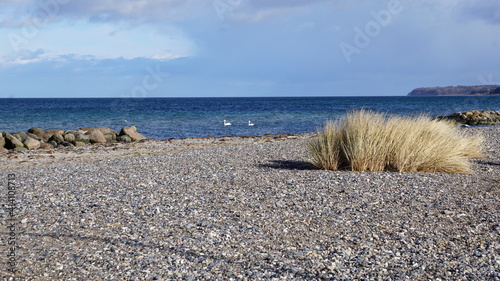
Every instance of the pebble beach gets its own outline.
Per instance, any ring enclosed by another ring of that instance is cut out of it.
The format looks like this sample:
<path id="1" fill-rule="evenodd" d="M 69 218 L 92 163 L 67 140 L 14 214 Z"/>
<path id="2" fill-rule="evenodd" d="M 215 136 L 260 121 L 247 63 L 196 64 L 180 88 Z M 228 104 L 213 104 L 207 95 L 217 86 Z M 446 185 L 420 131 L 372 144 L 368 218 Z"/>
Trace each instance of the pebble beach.
<path id="1" fill-rule="evenodd" d="M 473 161 L 473 174 L 451 174 L 325 171 L 316 169 L 307 162 L 305 143 L 315 134 L 177 139 L 126 144 L 98 145 L 51 151 L 37 150 L 0 155 L 0 185 L 5 188 L 10 180 L 16 186 L 14 215 L 5 208 L 1 208 L 0 275 L 6 280 L 500 280 L 500 141 L 500 125 L 462 128 L 485 137 L 484 151 L 487 157 Z M 14 241 L 16 246 L 15 259 L 7 260 L 9 241 Z M 14 235 L 7 231 L 9 217 L 16 220 Z M 2 188 L 2 202 L 7 202 L 7 190 Z"/>

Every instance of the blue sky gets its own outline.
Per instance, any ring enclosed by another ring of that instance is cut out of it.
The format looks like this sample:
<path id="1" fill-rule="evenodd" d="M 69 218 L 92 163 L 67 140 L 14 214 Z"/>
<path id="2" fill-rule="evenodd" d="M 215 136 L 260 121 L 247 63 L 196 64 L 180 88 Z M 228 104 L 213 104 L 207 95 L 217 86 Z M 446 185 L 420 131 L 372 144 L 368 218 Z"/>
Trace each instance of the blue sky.
<path id="1" fill-rule="evenodd" d="M 217 96 L 340 96 L 405 95 L 416 87 L 457 85 L 500 84 L 500 1 L 492 0 L 199 0 L 1 0 L 0 8 L 0 97 L 194 97 Z"/>

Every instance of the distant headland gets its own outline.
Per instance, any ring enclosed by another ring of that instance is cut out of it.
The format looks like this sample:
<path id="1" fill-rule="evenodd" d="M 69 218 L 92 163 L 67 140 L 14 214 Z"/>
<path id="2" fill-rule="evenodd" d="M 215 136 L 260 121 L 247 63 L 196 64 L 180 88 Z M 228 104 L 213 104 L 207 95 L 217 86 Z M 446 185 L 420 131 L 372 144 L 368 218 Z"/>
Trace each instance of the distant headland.
<path id="1" fill-rule="evenodd" d="M 462 96 L 495 95 L 500 95 L 500 85 L 479 85 L 477 86 L 460 86 L 438 87 L 431 87 L 417 88 L 410 92 L 407 96 Z"/>

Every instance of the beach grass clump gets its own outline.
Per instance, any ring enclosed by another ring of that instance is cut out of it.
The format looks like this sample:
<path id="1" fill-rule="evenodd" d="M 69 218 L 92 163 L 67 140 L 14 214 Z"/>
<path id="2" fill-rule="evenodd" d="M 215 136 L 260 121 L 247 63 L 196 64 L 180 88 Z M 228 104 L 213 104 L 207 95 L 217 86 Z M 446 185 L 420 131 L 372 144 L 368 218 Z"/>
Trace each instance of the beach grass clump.
<path id="1" fill-rule="evenodd" d="M 358 110 L 350 113 L 336 122 L 328 122 L 323 129 L 318 131 L 318 136 L 308 143 L 307 148 L 311 157 L 310 162 L 318 168 L 332 170 L 418 172 L 471 173 L 469 159 L 485 157 L 481 154 L 482 140 L 481 136 L 468 136 L 462 131 L 450 122 L 433 120 L 426 116 L 412 117 L 403 117 L 391 116 L 366 110 Z"/>

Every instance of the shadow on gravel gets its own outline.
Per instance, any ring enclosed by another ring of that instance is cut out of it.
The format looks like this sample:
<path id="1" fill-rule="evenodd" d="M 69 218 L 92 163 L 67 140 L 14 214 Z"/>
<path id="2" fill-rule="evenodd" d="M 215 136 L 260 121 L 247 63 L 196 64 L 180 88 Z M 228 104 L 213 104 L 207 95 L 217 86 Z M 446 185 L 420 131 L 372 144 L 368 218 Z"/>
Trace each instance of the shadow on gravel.
<path id="1" fill-rule="evenodd" d="M 270 164 L 259 164 L 259 167 L 271 168 L 276 169 L 297 170 L 318 170 L 315 166 L 308 162 L 302 161 L 288 161 L 276 160 L 272 160 Z"/>
<path id="2" fill-rule="evenodd" d="M 500 162 L 485 161 L 479 160 L 477 162 L 478 164 L 491 165 L 496 166 L 500 166 Z"/>

